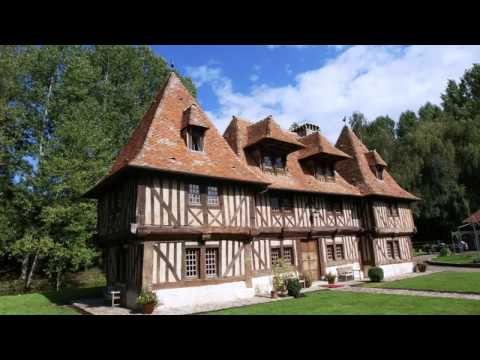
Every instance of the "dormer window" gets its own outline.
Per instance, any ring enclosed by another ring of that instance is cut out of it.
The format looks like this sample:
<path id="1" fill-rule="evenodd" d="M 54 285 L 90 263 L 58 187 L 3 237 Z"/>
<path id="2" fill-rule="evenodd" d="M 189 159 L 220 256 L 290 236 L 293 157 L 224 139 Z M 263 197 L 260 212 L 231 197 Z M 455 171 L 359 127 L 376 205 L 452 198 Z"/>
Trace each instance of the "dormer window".
<path id="1" fill-rule="evenodd" d="M 183 132 L 184 139 L 188 148 L 193 151 L 200 152 L 204 152 L 204 143 L 205 133 L 208 129 L 209 125 L 205 118 L 204 114 L 201 112 L 196 104 L 192 104 L 184 110 L 183 117 L 182 134 Z"/>
<path id="2" fill-rule="evenodd" d="M 325 181 L 335 181 L 335 177 L 334 166 L 333 162 L 318 161 L 314 163 L 314 175 L 318 180 Z"/>
<path id="3" fill-rule="evenodd" d="M 280 174 L 284 174 L 286 170 L 285 167 L 285 156 L 277 155 L 269 153 L 262 155 L 262 169 L 266 172 L 272 173 L 276 175 Z"/>
<path id="4" fill-rule="evenodd" d="M 187 135 L 187 145 L 190 150 L 194 151 L 203 152 L 204 146 L 204 136 L 205 130 L 204 128 L 196 127 L 190 127 L 186 129 Z"/>
<path id="5" fill-rule="evenodd" d="M 377 166 L 372 166 L 372 170 L 374 173 L 377 179 L 382 180 L 384 179 L 383 173 L 384 169 L 384 167 L 379 165 L 375 165 Z"/>

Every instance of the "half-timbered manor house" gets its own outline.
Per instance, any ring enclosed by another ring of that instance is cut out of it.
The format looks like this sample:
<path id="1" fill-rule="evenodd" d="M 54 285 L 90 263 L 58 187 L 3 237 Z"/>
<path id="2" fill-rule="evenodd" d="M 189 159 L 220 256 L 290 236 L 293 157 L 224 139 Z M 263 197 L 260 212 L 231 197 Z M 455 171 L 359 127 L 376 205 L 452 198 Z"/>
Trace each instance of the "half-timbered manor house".
<path id="1" fill-rule="evenodd" d="M 173 72 L 118 156 L 109 173 L 86 196 L 98 199 L 98 241 L 104 250 L 108 285 L 121 286 L 124 304 L 133 308 L 140 289 L 154 290 L 165 307 L 244 298 L 270 291 L 272 286 L 272 266 L 280 256 L 285 258 L 301 272 L 309 271 L 316 281 L 340 266 L 353 266 L 355 278 L 363 278 L 370 266 L 382 266 L 386 276 L 413 271 L 411 237 L 415 230 L 410 204 L 417 198 L 400 187 L 387 171 L 387 164 L 375 150 L 370 151 L 348 127 L 344 127 L 335 146 L 326 139 L 315 125 L 305 124 L 295 132 L 283 131 L 271 116 L 257 122 L 234 117 L 222 136 Z"/>

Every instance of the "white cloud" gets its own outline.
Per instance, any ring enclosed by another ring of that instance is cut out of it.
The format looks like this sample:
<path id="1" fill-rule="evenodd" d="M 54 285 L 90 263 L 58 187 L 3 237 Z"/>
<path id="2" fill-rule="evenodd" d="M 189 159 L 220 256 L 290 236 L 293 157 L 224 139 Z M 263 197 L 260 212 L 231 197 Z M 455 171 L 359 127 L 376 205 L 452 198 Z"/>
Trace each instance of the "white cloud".
<path id="1" fill-rule="evenodd" d="M 191 69 L 189 73 L 197 85 L 209 84 L 217 97 L 219 105 L 218 109 L 210 109 L 210 114 L 222 132 L 234 114 L 257 122 L 271 113 L 285 130 L 293 122 L 309 121 L 318 124 L 323 132 L 332 142 L 336 141 L 342 126 L 342 118 L 349 115 L 354 111 L 361 111 L 370 119 L 386 114 L 396 120 L 402 111 L 409 109 L 415 111 L 426 102 L 440 104 L 440 94 L 444 92 L 448 79 L 458 79 L 474 63 L 480 61 L 480 46 L 353 46 L 340 53 L 320 68 L 297 74 L 292 83 L 286 86 L 274 87 L 263 85 L 254 86 L 248 93 L 241 93 L 234 90 L 231 80 L 223 74 L 220 68 L 211 68 L 203 66 Z"/>

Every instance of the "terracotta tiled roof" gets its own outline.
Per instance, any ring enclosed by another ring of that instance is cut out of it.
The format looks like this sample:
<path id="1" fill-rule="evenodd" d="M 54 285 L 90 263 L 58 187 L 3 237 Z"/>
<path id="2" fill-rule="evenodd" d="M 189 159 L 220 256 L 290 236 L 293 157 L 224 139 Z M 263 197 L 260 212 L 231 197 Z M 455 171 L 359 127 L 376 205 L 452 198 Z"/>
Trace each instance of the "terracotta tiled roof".
<path id="1" fill-rule="evenodd" d="M 378 180 L 369 165 L 369 160 L 381 163 L 379 164 L 386 166 L 386 164 L 380 156 L 375 156 L 376 151 L 370 152 L 349 127 L 345 126 L 342 131 L 338 140 L 335 146 L 352 157 L 352 159 L 347 159 L 340 161 L 336 164 L 336 170 L 348 181 L 352 184 L 357 186 L 364 195 L 377 195 L 414 200 L 419 200 L 419 198 L 401 188 L 389 173 L 385 169 L 383 172 L 383 180 Z"/>
<path id="2" fill-rule="evenodd" d="M 208 129 L 209 127 L 208 123 L 205 120 L 205 116 L 199 108 L 194 102 L 193 104 L 188 107 L 184 112 L 183 117 L 183 121 L 182 128 L 189 126 L 195 126 L 204 128 Z"/>
<path id="3" fill-rule="evenodd" d="M 480 223 L 480 210 L 478 210 L 478 211 L 472 214 L 467 218 L 464 221 L 463 219 L 463 223 Z"/>
<path id="4" fill-rule="evenodd" d="M 288 146 L 293 150 L 295 150 L 305 147 L 297 140 L 294 135 L 286 132 L 282 130 L 279 126 L 274 120 L 272 116 L 269 116 L 263 120 L 251 125 L 248 127 L 247 136 L 248 140 L 245 148 L 256 144 L 262 141 L 269 140 L 273 140 L 277 142 L 284 143 Z"/>
<path id="5" fill-rule="evenodd" d="M 286 166 L 288 170 L 285 175 L 279 175 L 269 174 L 262 171 L 252 158 L 247 156 L 244 149 L 249 141 L 248 129 L 256 125 L 246 120 L 234 116 L 223 136 L 228 142 L 234 151 L 245 164 L 260 177 L 265 181 L 271 183 L 268 188 L 308 192 L 314 192 L 346 195 L 361 196 L 360 191 L 346 181 L 337 173 L 335 182 L 325 182 L 317 180 L 315 177 L 305 172 L 299 162 L 299 158 L 300 151 L 293 152 L 288 155 Z M 275 123 L 275 127 L 281 131 L 280 137 L 298 138 L 299 137 L 291 133 L 284 131 Z M 324 142 L 329 142 L 325 138 Z"/>
<path id="6" fill-rule="evenodd" d="M 318 131 L 304 137 L 299 138 L 299 141 L 308 147 L 300 150 L 298 158 L 301 160 L 317 155 L 322 155 L 331 156 L 337 158 L 352 158 L 342 151 L 336 148 L 328 142 L 328 140 Z"/>
<path id="7" fill-rule="evenodd" d="M 219 178 L 245 182 L 264 183 L 260 178 L 239 160 L 225 140 L 214 126 L 176 75 L 172 72 L 166 83 L 133 133 L 126 144 L 119 153 L 108 175 L 101 182 L 125 167 L 136 166 L 166 171 Z M 188 149 L 180 132 L 186 123 L 206 128 L 203 152 L 196 152 Z"/>

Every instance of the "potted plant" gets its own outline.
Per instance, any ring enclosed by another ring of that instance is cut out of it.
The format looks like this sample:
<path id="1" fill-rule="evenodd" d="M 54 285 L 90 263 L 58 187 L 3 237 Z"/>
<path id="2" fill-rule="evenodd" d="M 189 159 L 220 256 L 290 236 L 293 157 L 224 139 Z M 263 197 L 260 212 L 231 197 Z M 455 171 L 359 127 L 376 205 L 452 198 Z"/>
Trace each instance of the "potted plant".
<path id="1" fill-rule="evenodd" d="M 152 314 L 155 308 L 158 303 L 158 301 L 155 293 L 150 291 L 142 291 L 138 297 L 137 299 L 137 303 L 142 306 L 144 315 L 145 314 Z"/>
<path id="2" fill-rule="evenodd" d="M 274 274 L 273 279 L 273 289 L 271 293 L 272 299 L 279 295 L 282 296 L 286 296 L 287 294 L 286 280 L 291 277 L 291 274 L 294 268 L 286 260 L 280 257 L 277 261 L 272 267 L 273 273 Z"/>
<path id="3" fill-rule="evenodd" d="M 325 278 L 328 282 L 329 285 L 331 285 L 335 284 L 336 279 L 336 275 L 329 272 L 325 277 Z"/>

